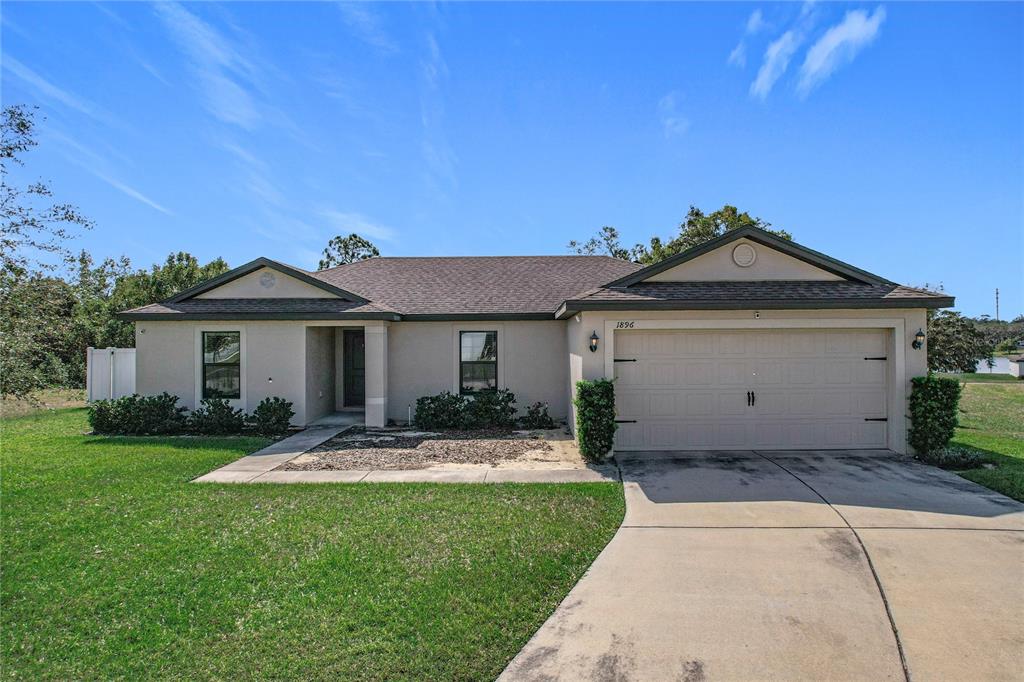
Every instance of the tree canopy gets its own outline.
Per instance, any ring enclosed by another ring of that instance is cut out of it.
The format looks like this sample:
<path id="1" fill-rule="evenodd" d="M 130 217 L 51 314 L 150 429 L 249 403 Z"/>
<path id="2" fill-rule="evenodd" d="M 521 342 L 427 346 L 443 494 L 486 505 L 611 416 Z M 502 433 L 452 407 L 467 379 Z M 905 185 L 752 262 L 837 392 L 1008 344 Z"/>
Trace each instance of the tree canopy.
<path id="1" fill-rule="evenodd" d="M 318 264 L 318 270 L 323 270 L 340 265 L 350 263 L 381 255 L 375 245 L 357 234 L 353 233 L 346 237 L 336 236 L 329 241 L 327 246 L 323 251 L 323 257 Z"/>
<path id="2" fill-rule="evenodd" d="M 929 316 L 927 336 L 927 361 L 929 370 L 937 372 L 974 373 L 980 360 L 992 360 L 994 346 L 973 320 L 953 311 L 943 310 Z"/>
<path id="3" fill-rule="evenodd" d="M 665 242 L 658 235 L 651 238 L 648 245 L 636 244 L 631 250 L 621 246 L 618 230 L 610 226 L 603 226 L 598 234 L 585 242 L 570 241 L 568 245 L 569 250 L 582 255 L 603 254 L 626 260 L 631 260 L 647 265 L 652 264 L 720 236 L 731 230 L 749 226 L 760 228 L 789 241 L 793 237 L 785 230 L 771 228 L 771 224 L 746 212 L 740 212 L 735 206 L 725 205 L 720 209 L 707 214 L 691 205 L 687 214 L 678 227 L 677 235 Z"/>

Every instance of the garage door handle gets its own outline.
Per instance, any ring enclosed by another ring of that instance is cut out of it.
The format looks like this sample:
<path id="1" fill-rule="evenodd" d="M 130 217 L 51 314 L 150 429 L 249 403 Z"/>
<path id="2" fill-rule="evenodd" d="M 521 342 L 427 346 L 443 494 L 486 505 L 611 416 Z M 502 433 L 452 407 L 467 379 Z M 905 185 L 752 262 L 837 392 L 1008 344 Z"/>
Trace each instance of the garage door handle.
<path id="1" fill-rule="evenodd" d="M 880 356 L 878 357 L 865 357 L 864 360 L 875 361 L 886 361 L 888 357 L 884 356 Z"/>
<path id="2" fill-rule="evenodd" d="M 634 358 L 635 359 L 614 359 L 613 362 L 636 362 L 638 361 Z"/>
<path id="3" fill-rule="evenodd" d="M 616 419 L 614 423 L 637 423 L 637 420 L 620 419 Z"/>
<path id="4" fill-rule="evenodd" d="M 875 422 L 886 422 L 889 420 L 886 418 L 865 418 L 864 421 Z"/>

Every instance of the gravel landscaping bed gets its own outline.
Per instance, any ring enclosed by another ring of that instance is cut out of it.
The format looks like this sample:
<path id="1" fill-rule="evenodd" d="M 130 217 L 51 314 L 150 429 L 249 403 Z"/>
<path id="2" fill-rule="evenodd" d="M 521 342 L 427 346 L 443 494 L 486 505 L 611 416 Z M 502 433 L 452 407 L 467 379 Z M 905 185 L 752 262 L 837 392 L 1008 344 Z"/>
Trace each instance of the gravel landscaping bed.
<path id="1" fill-rule="evenodd" d="M 420 469 L 443 465 L 496 465 L 512 461 L 547 460 L 554 449 L 547 439 L 548 431 L 535 432 L 498 429 L 442 432 L 426 432 L 407 429 L 369 429 L 357 427 L 348 430 L 304 454 L 282 465 L 279 470 L 389 470 Z"/>

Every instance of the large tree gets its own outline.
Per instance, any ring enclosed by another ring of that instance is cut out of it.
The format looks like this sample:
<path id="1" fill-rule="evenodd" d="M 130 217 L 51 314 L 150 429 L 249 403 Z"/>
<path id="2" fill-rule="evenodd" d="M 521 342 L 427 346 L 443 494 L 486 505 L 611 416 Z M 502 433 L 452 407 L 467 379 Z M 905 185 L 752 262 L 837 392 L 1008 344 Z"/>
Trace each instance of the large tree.
<path id="1" fill-rule="evenodd" d="M 10 176 L 15 166 L 24 166 L 23 156 L 36 145 L 34 109 L 21 105 L 11 105 L 0 110 L 0 221 L 0 268 L 7 273 L 25 275 L 33 271 L 54 269 L 58 266 L 71 260 L 72 254 L 65 242 L 73 237 L 76 229 L 90 229 L 94 224 L 72 204 L 56 201 L 49 183 L 39 179 L 19 184 Z"/>
<path id="2" fill-rule="evenodd" d="M 929 316 L 927 336 L 927 362 L 930 371 L 946 372 L 974 373 L 980 360 L 992 360 L 993 345 L 977 327 L 974 321 L 957 312 L 944 310 Z"/>
<path id="3" fill-rule="evenodd" d="M 339 235 L 330 240 L 327 246 L 323 251 L 323 257 L 318 264 L 318 270 L 323 270 L 333 267 L 379 256 L 379 251 L 374 244 L 354 233 L 344 237 Z"/>
<path id="4" fill-rule="evenodd" d="M 678 234 L 666 242 L 657 236 L 650 238 L 649 245 L 637 244 L 631 250 L 621 246 L 617 229 L 605 225 L 595 237 L 583 242 L 571 241 L 568 245 L 569 250 L 579 254 L 590 255 L 601 253 L 622 259 L 629 259 L 645 264 L 651 264 L 720 236 L 731 230 L 748 226 L 760 228 L 786 240 L 793 239 L 786 230 L 772 229 L 771 224 L 746 212 L 740 212 L 735 206 L 727 205 L 716 211 L 706 214 L 696 207 L 691 205 L 685 219 L 678 225 Z"/>

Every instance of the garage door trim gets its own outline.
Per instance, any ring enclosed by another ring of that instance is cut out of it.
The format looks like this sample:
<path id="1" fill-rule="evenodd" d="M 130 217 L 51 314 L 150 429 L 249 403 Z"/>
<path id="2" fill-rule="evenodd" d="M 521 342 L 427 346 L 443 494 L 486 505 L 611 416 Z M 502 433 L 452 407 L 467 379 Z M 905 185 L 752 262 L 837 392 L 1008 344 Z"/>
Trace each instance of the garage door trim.
<path id="1" fill-rule="evenodd" d="M 900 341 L 906 339 L 905 320 L 892 318 L 764 318 L 751 311 L 751 317 L 744 319 L 699 319 L 679 320 L 631 318 L 628 313 L 613 319 L 606 319 L 604 326 L 604 371 L 607 378 L 614 380 L 615 339 L 616 328 L 625 331 L 706 331 L 729 330 L 766 331 L 785 329 L 879 329 L 891 330 L 888 354 L 890 359 L 891 375 L 887 390 L 887 414 L 889 418 L 887 436 L 889 449 L 901 453 L 906 452 L 905 400 L 906 394 L 906 344 Z"/>

